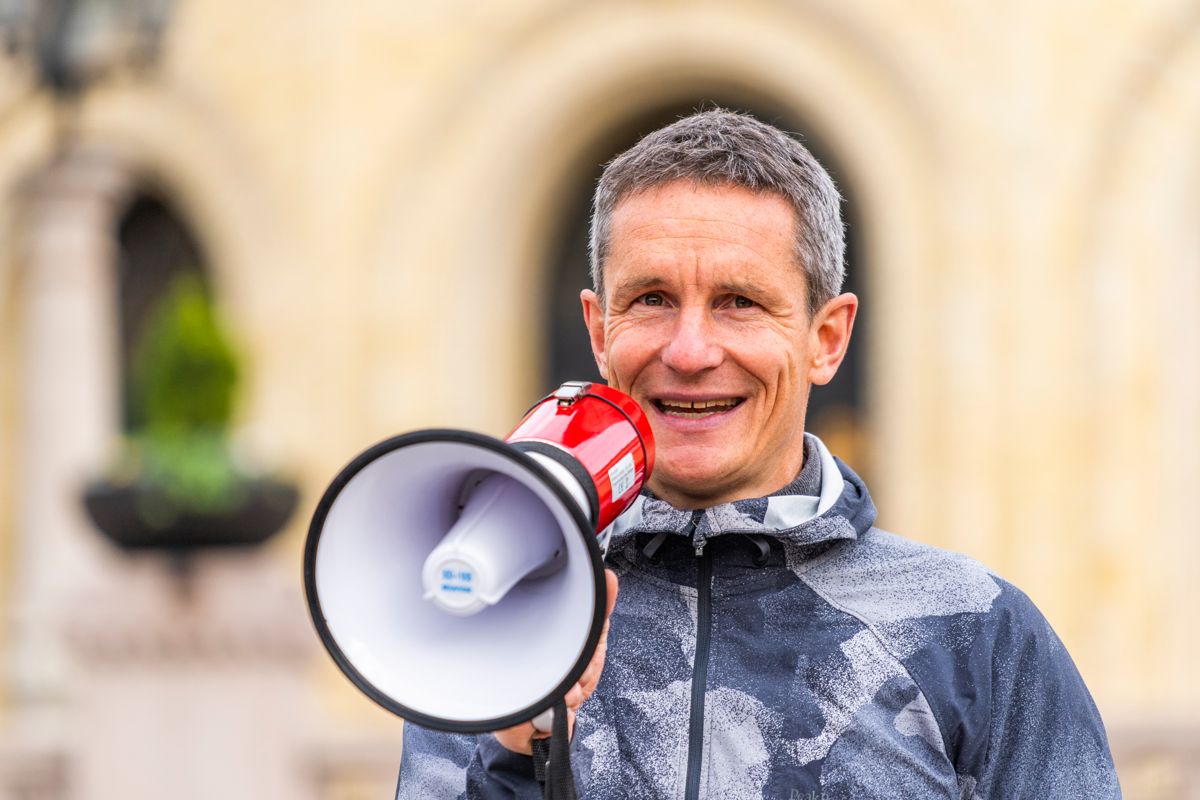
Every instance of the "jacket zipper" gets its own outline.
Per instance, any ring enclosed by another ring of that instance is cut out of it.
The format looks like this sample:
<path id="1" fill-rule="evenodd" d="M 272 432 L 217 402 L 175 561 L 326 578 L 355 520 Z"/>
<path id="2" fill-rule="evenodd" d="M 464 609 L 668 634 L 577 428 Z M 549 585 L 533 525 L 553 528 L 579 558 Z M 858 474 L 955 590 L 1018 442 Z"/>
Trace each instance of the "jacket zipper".
<path id="1" fill-rule="evenodd" d="M 698 606 L 694 669 L 692 678 L 689 723 L 688 758 L 684 800 L 699 800 L 700 784 L 703 751 L 704 707 L 707 682 L 711 630 L 711 593 L 712 571 L 711 556 L 704 552 L 704 545 L 695 548 L 698 564 L 697 597 Z M 687 529 L 687 536 L 692 537 L 704 511 L 694 512 Z"/>

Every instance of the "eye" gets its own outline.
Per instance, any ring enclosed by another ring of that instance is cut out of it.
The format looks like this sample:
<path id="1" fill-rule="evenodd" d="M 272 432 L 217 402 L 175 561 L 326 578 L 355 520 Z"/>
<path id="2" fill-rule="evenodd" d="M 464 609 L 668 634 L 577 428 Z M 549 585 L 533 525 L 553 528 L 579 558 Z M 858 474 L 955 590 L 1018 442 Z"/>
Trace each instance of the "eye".
<path id="1" fill-rule="evenodd" d="M 735 308 L 744 309 L 753 307 L 756 304 L 751 300 L 744 296 L 739 295 L 734 297 L 732 303 Z"/>
<path id="2" fill-rule="evenodd" d="M 650 292 L 640 297 L 639 299 L 642 304 L 655 307 L 664 305 L 665 301 L 662 295 L 656 292 Z"/>

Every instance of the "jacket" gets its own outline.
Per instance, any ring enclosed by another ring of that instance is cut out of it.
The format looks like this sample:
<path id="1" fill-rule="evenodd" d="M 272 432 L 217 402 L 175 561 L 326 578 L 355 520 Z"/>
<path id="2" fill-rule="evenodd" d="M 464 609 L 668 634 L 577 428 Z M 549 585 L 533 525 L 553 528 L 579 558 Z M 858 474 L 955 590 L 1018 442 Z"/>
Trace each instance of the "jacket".
<path id="1" fill-rule="evenodd" d="M 607 559 L 622 583 L 611 621 L 606 665 L 594 694 L 580 710 L 571 747 L 579 797 L 589 800 L 671 799 L 867 800 L 872 799 L 1039 800 L 1120 798 L 1120 792 L 1100 715 L 1067 652 L 1044 618 L 1024 594 L 971 559 L 910 541 L 874 528 L 875 508 L 863 482 L 810 434 L 805 443 L 820 465 L 819 495 L 781 493 L 691 512 L 644 494 L 615 524 Z M 489 735 L 471 736 L 433 732 L 408 724 L 397 798 L 541 798 L 530 758 L 508 752 Z"/>

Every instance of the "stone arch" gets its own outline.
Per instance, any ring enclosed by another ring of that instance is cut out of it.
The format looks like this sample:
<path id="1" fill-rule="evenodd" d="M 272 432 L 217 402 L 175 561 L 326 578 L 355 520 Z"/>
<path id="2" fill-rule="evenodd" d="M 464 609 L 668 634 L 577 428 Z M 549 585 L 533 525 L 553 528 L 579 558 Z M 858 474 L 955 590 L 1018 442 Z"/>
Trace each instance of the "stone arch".
<path id="1" fill-rule="evenodd" d="M 1189 673 L 1200 653 L 1186 609 L 1200 605 L 1200 592 L 1190 574 L 1200 562 L 1200 546 L 1186 521 L 1194 515 L 1195 482 L 1200 478 L 1200 235 L 1200 90 L 1194 78 L 1200 71 L 1200 14 L 1193 9 L 1185 25 L 1176 20 L 1162 29 L 1151 68 L 1134 70 L 1116 92 L 1090 159 L 1096 176 L 1091 180 L 1079 264 L 1087 279 L 1085 367 L 1092 401 L 1089 428 L 1097 433 L 1088 484 L 1092 487 L 1089 547 L 1083 557 L 1095 574 L 1106 576 L 1105 589 L 1087 604 L 1088 641 L 1095 643 L 1094 663 L 1105 665 L 1095 692 L 1132 701 L 1139 713 L 1148 708 L 1164 713 L 1200 708 L 1200 695 Z M 1154 547 L 1130 547 L 1130 537 L 1153 532 Z M 1129 630 L 1140 631 L 1142 645 L 1128 648 Z M 1126 680 L 1129 674 L 1143 675 L 1133 695 Z M 1122 489 L 1112 490 L 1117 475 Z"/>
<path id="2" fill-rule="evenodd" d="M 878 267 L 872 277 L 879 331 L 867 345 L 878 357 L 877 392 L 899 413 L 875 420 L 873 433 L 883 452 L 900 453 L 920 446 L 924 412 L 914 359 L 935 357 L 920 345 L 923 325 L 915 302 L 937 269 L 931 218 L 938 202 L 931 189 L 938 162 L 930 146 L 932 133 L 915 91 L 903 81 L 904 71 L 882 61 L 875 43 L 824 16 L 798 9 L 776 9 L 751 15 L 725 9 L 669 6 L 639 9 L 635 20 L 585 11 L 556 18 L 509 58 L 490 61 L 492 70 L 471 96 L 449 96 L 445 108 L 469 109 L 470 120 L 434 113 L 430 118 L 447 127 L 415 134 L 406 145 L 429 155 L 395 182 L 403 188 L 382 207 L 387 230 L 369 280 L 376 304 L 372 342 L 392 342 L 379 363 L 408 364 L 413 374 L 436 374 L 443 364 L 459 364 L 463 374 L 497 392 L 487 409 L 457 391 L 428 386 L 424 404 L 412 413 L 422 421 L 464 420 L 499 431 L 538 386 L 538 329 L 525 321 L 536 316 L 547 255 L 548 220 L 568 189 L 573 158 L 635 106 L 648 107 L 699 84 L 739 86 L 774 98 L 811 122 L 820 138 L 835 144 L 873 224 L 866 259 Z M 446 316 L 419 303 L 449 285 L 466 287 L 452 298 L 464 310 Z M 395 381 L 389 381 L 373 391 L 379 413 L 394 405 Z M 419 302 L 397 309 L 394 300 L 406 294 Z M 900 465 L 883 463 L 877 474 L 899 473 Z M 902 351 L 909 362 L 902 371 L 892 353 Z M 479 348 L 479 331 L 486 332 L 490 347 Z M 420 337 L 420 330 L 439 330 L 439 337 Z M 457 331 L 442 320 L 461 319 Z"/>
<path id="3" fill-rule="evenodd" d="M 90 149 L 103 150 L 122 162 L 134 181 L 143 180 L 168 192 L 212 255 L 214 277 L 224 299 L 237 311 L 252 312 L 251 303 L 260 302 L 246 284 L 246 277 L 271 264 L 288 264 L 280 221 L 251 152 L 233 131 L 220 125 L 221 116 L 193 99 L 184 88 L 168 85 L 154 88 L 114 87 L 91 94 L 81 121 L 80 142 Z"/>
<path id="4" fill-rule="evenodd" d="M 133 376 L 138 351 L 147 338 L 146 327 L 154 317 L 161 303 L 185 276 L 210 292 L 210 260 L 190 224 L 176 208 L 169 193 L 153 185 L 143 183 L 133 187 L 121 208 L 117 210 L 115 222 L 115 268 L 118 317 L 117 339 L 121 378 L 121 405 L 122 427 L 127 432 L 137 432 L 145 423 L 145 411 L 135 398 Z"/>

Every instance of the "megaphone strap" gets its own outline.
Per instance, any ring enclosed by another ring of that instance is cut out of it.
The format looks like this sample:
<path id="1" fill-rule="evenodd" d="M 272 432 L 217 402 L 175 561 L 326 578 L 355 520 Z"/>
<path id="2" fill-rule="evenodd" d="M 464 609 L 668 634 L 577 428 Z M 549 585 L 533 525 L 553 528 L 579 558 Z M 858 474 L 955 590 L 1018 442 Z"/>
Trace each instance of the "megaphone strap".
<path id="1" fill-rule="evenodd" d="M 570 742 L 568 734 L 568 716 L 564 699 L 559 699 L 553 707 L 553 719 L 551 737 L 532 740 L 531 746 L 535 777 L 537 781 L 542 787 L 544 800 L 577 800 L 577 792 L 570 764 Z"/>

